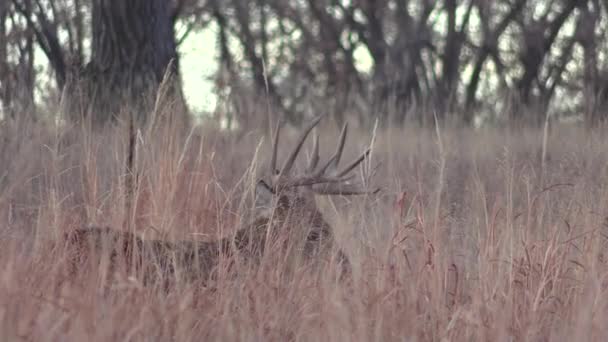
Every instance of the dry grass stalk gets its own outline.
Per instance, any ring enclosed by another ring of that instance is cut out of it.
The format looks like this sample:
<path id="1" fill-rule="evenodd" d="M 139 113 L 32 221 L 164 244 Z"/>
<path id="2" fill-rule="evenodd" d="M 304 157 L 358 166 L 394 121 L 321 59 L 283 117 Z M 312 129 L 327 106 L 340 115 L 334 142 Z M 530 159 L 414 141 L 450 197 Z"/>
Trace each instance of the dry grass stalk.
<path id="1" fill-rule="evenodd" d="M 333 256 L 335 243 L 332 228 L 323 217 L 314 200 L 314 195 L 340 195 L 344 196 L 373 193 L 378 190 L 370 190 L 366 184 L 352 182 L 353 172 L 369 155 L 370 148 L 342 169 L 338 167 L 344 149 L 347 133 L 347 125 L 342 130 L 333 156 L 325 163 L 319 165 L 319 138 L 316 133 L 312 155 L 305 171 L 299 174 L 295 173 L 295 162 L 308 136 L 323 117 L 319 116 L 310 122 L 304 129 L 297 143 L 281 167 L 276 167 L 281 124 L 277 126 L 273 142 L 269 177 L 257 181 L 255 194 L 257 215 L 253 222 L 238 230 L 232 236 L 212 241 L 169 241 L 144 239 L 131 232 L 115 230 L 107 227 L 86 227 L 67 233 L 65 239 L 69 253 L 69 273 L 74 274 L 84 267 L 91 267 L 90 260 L 106 261 L 108 273 L 115 273 L 118 264 L 124 265 L 123 269 L 129 274 L 140 273 L 146 283 L 156 279 L 173 279 L 178 272 L 189 279 L 208 279 L 219 266 L 222 258 L 242 257 L 249 262 L 258 263 L 266 250 L 270 247 L 283 251 L 290 250 L 295 262 L 336 259 L 345 274 L 350 271 L 350 263 L 345 253 L 338 248 Z"/>

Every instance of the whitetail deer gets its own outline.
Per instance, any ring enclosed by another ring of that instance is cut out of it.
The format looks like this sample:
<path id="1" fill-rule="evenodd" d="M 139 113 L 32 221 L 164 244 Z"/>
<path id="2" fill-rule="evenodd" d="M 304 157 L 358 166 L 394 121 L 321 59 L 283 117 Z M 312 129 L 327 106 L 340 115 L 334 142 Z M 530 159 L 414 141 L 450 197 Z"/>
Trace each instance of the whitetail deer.
<path id="1" fill-rule="evenodd" d="M 143 270 L 145 279 L 159 272 L 165 275 L 172 274 L 179 268 L 181 273 L 206 279 L 218 265 L 221 256 L 241 256 L 256 263 L 270 245 L 275 244 L 279 237 L 283 238 L 282 244 L 289 243 L 303 260 L 327 260 L 328 255 L 334 257 L 347 273 L 351 264 L 340 248 L 334 248 L 334 235 L 331 227 L 324 219 L 315 202 L 314 195 L 350 195 L 374 193 L 379 189 L 371 190 L 365 186 L 367 182 L 351 183 L 352 171 L 369 156 L 369 148 L 356 159 L 342 169 L 338 168 L 346 140 L 347 126 L 343 127 L 335 152 L 327 162 L 319 165 L 319 138 L 316 133 L 311 157 L 304 173 L 298 174 L 294 173 L 296 159 L 309 134 L 322 118 L 321 115 L 307 124 L 293 149 L 281 167 L 277 169 L 277 158 L 281 125 L 277 126 L 273 140 L 270 164 L 270 177 L 258 180 L 255 191 L 256 207 L 259 212 L 252 223 L 245 226 L 229 237 L 210 242 L 192 241 L 173 242 L 157 240 L 145 240 L 129 232 L 123 232 L 107 228 L 81 228 L 66 234 L 67 245 L 70 249 L 72 272 L 86 266 L 81 263 L 92 256 L 105 256 L 113 270 L 119 257 L 128 271 Z"/>

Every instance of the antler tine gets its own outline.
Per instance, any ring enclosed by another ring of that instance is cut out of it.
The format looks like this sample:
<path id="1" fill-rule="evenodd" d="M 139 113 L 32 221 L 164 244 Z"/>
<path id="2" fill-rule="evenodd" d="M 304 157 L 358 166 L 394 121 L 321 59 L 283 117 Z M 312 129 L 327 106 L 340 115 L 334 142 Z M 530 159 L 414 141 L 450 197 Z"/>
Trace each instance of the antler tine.
<path id="1" fill-rule="evenodd" d="M 310 132 L 320 121 L 324 115 L 320 115 L 311 121 L 311 122 L 304 130 L 301 135 L 297 144 L 294 149 L 285 162 L 279 174 L 281 178 L 282 177 L 289 174 L 294 164 L 296 158 L 303 144 Z"/>
<path id="2" fill-rule="evenodd" d="M 334 155 L 318 170 L 314 173 L 313 177 L 322 177 L 325 173 L 329 166 L 333 164 L 336 158 L 336 156 Z"/>
<path id="3" fill-rule="evenodd" d="M 345 142 L 348 127 L 345 123 L 341 132 L 336 151 L 332 156 L 315 174 L 316 177 L 320 177 L 325 174 L 326 170 L 333 164 L 333 168 L 337 169 L 343 150 Z"/>
<path id="4" fill-rule="evenodd" d="M 336 151 L 333 157 L 333 166 L 336 170 L 338 166 L 341 158 L 341 157 L 345 143 L 347 133 L 348 129 L 348 125 L 349 124 L 345 123 L 342 129 L 338 143 Z"/>
<path id="5" fill-rule="evenodd" d="M 371 151 L 370 147 L 367 150 L 362 153 L 360 157 L 359 157 L 341 171 L 337 173 L 336 177 L 342 177 L 349 173 L 351 171 L 356 167 L 364 160 L 367 158 Z"/>
<path id="6" fill-rule="evenodd" d="M 307 172 L 313 172 L 316 167 L 318 163 L 320 158 L 319 155 L 319 136 L 317 130 L 315 129 L 313 133 L 314 137 L 313 147 L 313 151 L 307 168 Z"/>
<path id="7" fill-rule="evenodd" d="M 276 164 L 277 158 L 278 147 L 280 130 L 282 125 L 281 126 L 281 121 L 279 121 L 278 120 L 273 139 L 272 154 L 270 165 L 270 171 L 272 175 L 276 174 L 277 172 Z"/>

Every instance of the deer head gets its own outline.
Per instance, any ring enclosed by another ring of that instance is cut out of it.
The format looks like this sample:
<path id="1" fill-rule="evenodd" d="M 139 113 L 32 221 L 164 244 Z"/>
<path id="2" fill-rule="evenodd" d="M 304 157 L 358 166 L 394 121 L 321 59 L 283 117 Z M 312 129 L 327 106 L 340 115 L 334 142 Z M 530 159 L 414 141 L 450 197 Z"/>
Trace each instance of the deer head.
<path id="1" fill-rule="evenodd" d="M 326 162 L 320 163 L 319 148 L 319 136 L 315 133 L 312 153 L 305 170 L 299 173 L 295 172 L 294 164 L 303 145 L 310 133 L 318 124 L 323 116 L 319 116 L 306 125 L 295 146 L 279 169 L 277 165 L 277 156 L 279 143 L 281 124 L 278 124 L 274 134 L 270 164 L 270 177 L 258 180 L 256 187 L 256 206 L 266 211 L 266 216 L 282 229 L 297 230 L 304 243 L 304 254 L 309 255 L 317 251 L 323 246 L 328 247 L 333 244 L 333 236 L 331 227 L 323 218 L 314 199 L 315 195 L 339 195 L 346 196 L 363 194 L 376 193 L 379 189 L 368 189 L 367 181 L 353 182 L 354 176 L 353 171 L 369 156 L 370 148 L 366 149 L 359 157 L 340 169 L 339 165 L 345 144 L 348 128 L 345 124 L 337 142 L 335 153 Z"/>

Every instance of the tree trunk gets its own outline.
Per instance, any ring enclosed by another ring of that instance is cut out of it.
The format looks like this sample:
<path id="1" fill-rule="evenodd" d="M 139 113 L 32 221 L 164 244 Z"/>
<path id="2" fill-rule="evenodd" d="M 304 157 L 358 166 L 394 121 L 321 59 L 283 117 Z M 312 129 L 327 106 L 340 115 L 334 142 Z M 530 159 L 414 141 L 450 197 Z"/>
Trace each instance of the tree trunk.
<path id="1" fill-rule="evenodd" d="M 10 87 L 8 64 L 8 44 L 6 26 L 6 21 L 8 17 L 8 2 L 2 1 L 0 4 L 0 80 L 3 82 L 0 85 L 0 120 L 10 106 Z"/>
<path id="2" fill-rule="evenodd" d="M 177 120 L 184 120 L 187 115 L 178 74 L 178 63 L 170 0 L 92 0 L 92 42 L 91 61 L 84 67 L 72 71 L 71 85 L 77 88 L 68 88 L 67 95 L 76 100 L 77 107 L 70 110 L 73 115 L 91 114 L 94 123 L 99 124 L 114 119 L 126 109 L 135 114 L 141 123 L 157 106 L 157 97 L 162 95 L 163 103 L 173 106 L 169 112 L 182 116 Z"/>

